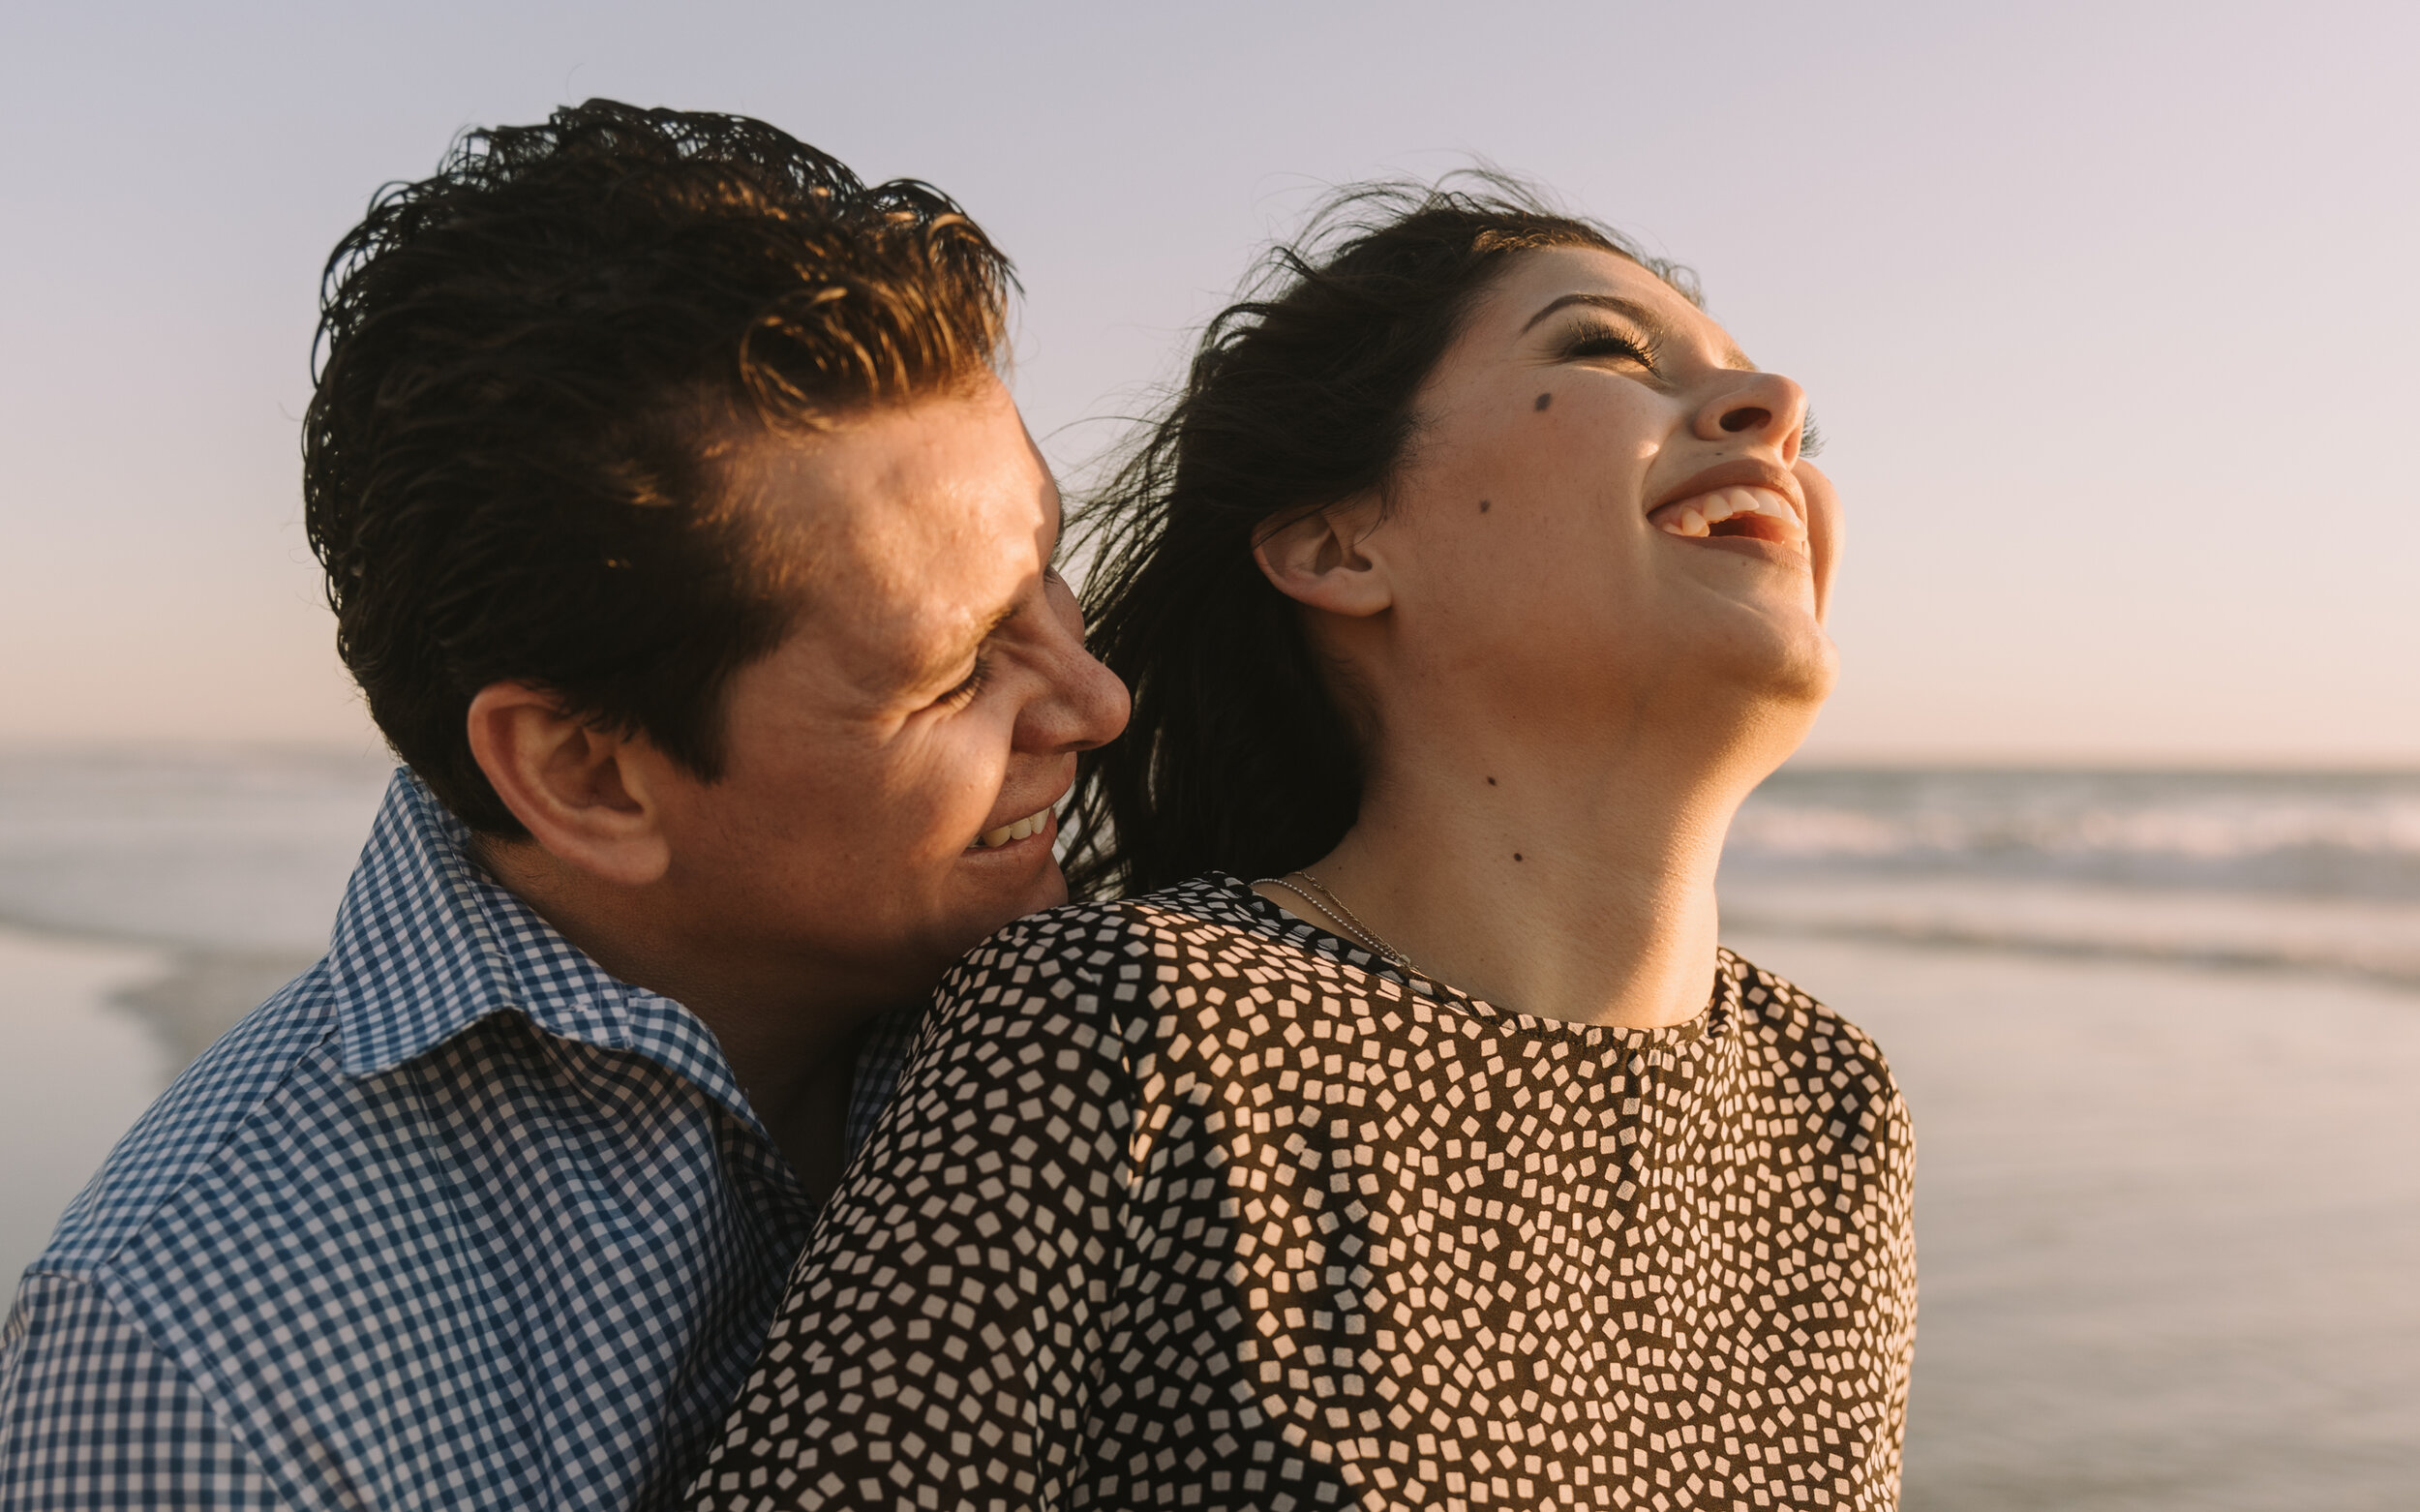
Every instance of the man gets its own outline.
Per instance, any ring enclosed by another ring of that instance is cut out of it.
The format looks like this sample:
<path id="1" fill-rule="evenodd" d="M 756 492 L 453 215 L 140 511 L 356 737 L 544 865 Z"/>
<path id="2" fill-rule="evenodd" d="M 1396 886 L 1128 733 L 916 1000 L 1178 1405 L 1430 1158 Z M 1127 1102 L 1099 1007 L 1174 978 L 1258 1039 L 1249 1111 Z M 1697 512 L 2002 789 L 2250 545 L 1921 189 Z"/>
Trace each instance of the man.
<path id="1" fill-rule="evenodd" d="M 867 1027 L 1001 922 L 1062 899 L 1050 814 L 1083 750 L 1121 728 L 1125 693 L 1084 651 L 1073 599 L 1053 572 L 1057 494 L 995 372 L 1010 280 L 1007 261 L 948 199 L 915 182 L 864 188 L 842 166 L 757 121 L 590 103 L 538 126 L 469 134 L 433 179 L 384 192 L 329 265 L 318 386 L 305 425 L 307 524 L 338 616 L 341 651 L 403 762 L 340 914 L 329 955 L 207 1052 L 117 1149 L 24 1281 L 0 1351 L 0 1507 L 649 1506 L 680 1492 L 744 1376 L 790 1262 L 841 1169 L 850 1087 Z M 895 1070 L 896 1044 L 861 1068 L 861 1124 Z"/>

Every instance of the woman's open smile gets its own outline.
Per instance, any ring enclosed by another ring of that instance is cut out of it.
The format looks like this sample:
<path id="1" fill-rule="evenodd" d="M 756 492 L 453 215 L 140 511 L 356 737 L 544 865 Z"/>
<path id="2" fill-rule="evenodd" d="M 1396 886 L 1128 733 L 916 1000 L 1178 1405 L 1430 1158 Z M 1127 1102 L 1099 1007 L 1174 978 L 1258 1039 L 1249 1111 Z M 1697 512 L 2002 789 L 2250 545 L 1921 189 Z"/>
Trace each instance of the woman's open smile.
<path id="1" fill-rule="evenodd" d="M 1751 541 L 1790 548 L 1789 558 L 1806 563 L 1808 541 L 1805 497 L 1796 478 L 1780 467 L 1755 459 L 1741 459 L 1707 469 L 1677 488 L 1649 511 L 1648 520 L 1669 535 L 1738 549 L 1737 543 Z"/>

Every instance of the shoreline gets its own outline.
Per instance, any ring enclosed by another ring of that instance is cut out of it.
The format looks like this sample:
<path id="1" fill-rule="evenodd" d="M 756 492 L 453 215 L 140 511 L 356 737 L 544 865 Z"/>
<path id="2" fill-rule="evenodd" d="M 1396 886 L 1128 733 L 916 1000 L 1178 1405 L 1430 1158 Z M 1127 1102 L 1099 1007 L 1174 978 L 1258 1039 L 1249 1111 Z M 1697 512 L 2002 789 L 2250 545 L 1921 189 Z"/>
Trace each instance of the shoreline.
<path id="1" fill-rule="evenodd" d="M 257 946 L 212 947 L 129 932 L 57 925 L 0 912 L 0 936 L 32 945 L 128 953 L 155 958 L 158 968 L 142 979 L 118 985 L 106 994 L 105 1007 L 137 1020 L 173 1061 L 169 1081 L 237 1021 L 323 956 L 324 953 Z"/>
<path id="2" fill-rule="evenodd" d="M 0 1146 L 9 1156 L 0 1165 L 0 1279 L 13 1288 L 19 1271 L 39 1255 L 60 1215 L 117 1141 L 181 1068 L 172 1044 L 148 1022 L 114 1004 L 116 995 L 172 971 L 166 952 L 129 943 L 67 939 L 0 926 L 0 1030 L 10 1052 L 0 1059 Z"/>
<path id="3" fill-rule="evenodd" d="M 170 955 L 165 971 L 153 980 L 122 988 L 109 997 L 109 1006 L 137 1017 L 174 1058 L 179 1073 L 250 1013 L 321 958 L 275 950 L 202 951 L 180 950 Z"/>
<path id="4" fill-rule="evenodd" d="M 0 1059 L 0 1285 L 13 1294 L 19 1272 L 39 1255 L 61 1215 L 130 1127 L 211 1043 L 318 957 L 276 949 L 210 950 L 93 930 L 56 929 L 0 919 L 0 1031 L 10 1053 Z"/>
<path id="5" fill-rule="evenodd" d="M 2420 997 L 2420 968 L 2317 961 L 2260 948 L 2197 947 L 2169 949 L 2081 938 L 2014 938 L 1988 929 L 1931 923 L 1871 922 L 1809 922 L 1743 910 L 1735 918 L 1728 910 L 1723 917 L 1724 944 L 1735 930 L 1742 936 L 1998 955 L 2021 959 L 2128 965 L 2366 986 Z"/>
<path id="6" fill-rule="evenodd" d="M 1723 931 L 1923 948 L 1965 949 L 2044 959 L 2092 960 L 2280 976 L 2420 993 L 2420 902 L 2389 897 L 2321 896 L 2227 889 L 2165 887 L 1930 873 L 1892 876 L 1812 868 L 1799 871 L 1749 870 L 1718 881 Z"/>

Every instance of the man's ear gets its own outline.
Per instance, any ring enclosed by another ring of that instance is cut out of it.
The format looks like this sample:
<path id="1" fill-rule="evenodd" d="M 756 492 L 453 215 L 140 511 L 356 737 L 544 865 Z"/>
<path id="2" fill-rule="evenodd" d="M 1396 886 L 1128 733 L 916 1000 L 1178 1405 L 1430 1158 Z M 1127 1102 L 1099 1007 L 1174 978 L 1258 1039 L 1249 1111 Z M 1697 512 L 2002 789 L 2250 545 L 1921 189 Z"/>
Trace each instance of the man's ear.
<path id="1" fill-rule="evenodd" d="M 642 887 L 663 877 L 671 861 L 657 784 L 664 761 L 643 740 L 599 730 L 566 712 L 553 694 L 527 683 L 504 681 L 482 687 L 469 706 L 467 731 L 472 755 L 501 801 L 529 831 L 532 841 L 558 860 L 605 882 Z"/>
<path id="2" fill-rule="evenodd" d="M 1374 499 L 1337 506 L 1301 517 L 1262 536 L 1255 545 L 1255 558 L 1266 577 L 1284 594 L 1310 607 L 1351 618 L 1375 617 L 1392 606 L 1392 592 L 1382 557 L 1365 550 L 1367 539 L 1379 523 L 1379 507 Z"/>

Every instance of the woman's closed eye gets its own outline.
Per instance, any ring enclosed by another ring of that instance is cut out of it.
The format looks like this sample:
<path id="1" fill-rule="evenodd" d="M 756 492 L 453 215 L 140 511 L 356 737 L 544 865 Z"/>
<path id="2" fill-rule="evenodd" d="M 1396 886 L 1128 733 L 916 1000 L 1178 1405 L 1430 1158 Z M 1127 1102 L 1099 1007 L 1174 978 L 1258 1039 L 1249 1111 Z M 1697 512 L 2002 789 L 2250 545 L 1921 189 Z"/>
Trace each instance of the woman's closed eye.
<path id="1" fill-rule="evenodd" d="M 1651 372 L 1656 371 L 1656 354 L 1651 343 L 1612 324 L 1600 321 L 1586 321 L 1574 326 L 1563 341 L 1562 354 L 1566 360 L 1613 358 L 1636 363 Z"/>

